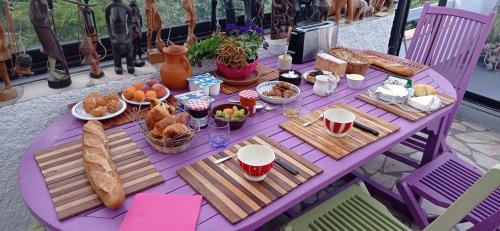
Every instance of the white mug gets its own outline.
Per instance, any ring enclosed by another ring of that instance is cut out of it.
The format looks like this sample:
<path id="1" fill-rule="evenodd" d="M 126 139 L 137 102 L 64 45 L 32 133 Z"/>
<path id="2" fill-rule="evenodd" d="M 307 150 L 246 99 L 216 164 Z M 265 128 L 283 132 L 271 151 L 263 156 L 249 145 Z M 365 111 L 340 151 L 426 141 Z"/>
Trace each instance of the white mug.
<path id="1" fill-rule="evenodd" d="M 355 74 L 347 74 L 346 77 L 348 81 L 348 84 L 349 88 L 354 89 L 358 89 L 362 87 L 362 84 L 365 78 L 363 75 Z"/>
<path id="2" fill-rule="evenodd" d="M 337 84 L 340 79 L 337 77 L 333 75 L 319 75 L 315 77 L 315 82 L 313 88 L 313 93 L 320 96 L 325 96 L 329 95 L 333 93 L 337 86 Z"/>

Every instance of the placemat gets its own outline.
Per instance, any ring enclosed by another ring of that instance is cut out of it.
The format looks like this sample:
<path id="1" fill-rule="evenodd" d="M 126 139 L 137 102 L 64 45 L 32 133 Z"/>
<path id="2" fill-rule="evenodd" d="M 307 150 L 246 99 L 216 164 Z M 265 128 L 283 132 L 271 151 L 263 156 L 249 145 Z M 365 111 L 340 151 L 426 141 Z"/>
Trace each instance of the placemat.
<path id="1" fill-rule="evenodd" d="M 255 83 L 244 86 L 233 86 L 222 83 L 221 84 L 221 91 L 225 94 L 231 94 L 256 87 L 260 83 L 274 80 L 278 79 L 279 75 L 278 71 L 263 65 L 259 64 L 258 64 L 256 68 L 259 74 L 259 80 Z M 214 76 L 218 76 L 217 72 L 215 71 L 213 72 Z"/>
<path id="2" fill-rule="evenodd" d="M 356 98 L 367 103 L 371 104 L 375 106 L 383 109 L 391 113 L 399 116 L 409 121 L 414 122 L 423 118 L 434 112 L 413 112 L 407 111 L 403 109 L 399 106 L 394 104 L 387 104 L 380 102 L 376 100 L 371 97 L 369 92 L 366 92 L 355 97 Z M 452 104 L 457 100 L 454 98 L 438 92 L 437 95 L 440 99 L 442 104 L 442 108 Z"/>
<path id="3" fill-rule="evenodd" d="M 396 64 L 402 65 L 409 68 L 413 73 L 413 75 L 409 76 L 404 76 L 402 77 L 411 77 L 429 68 L 429 66 L 413 61 L 396 56 L 370 50 L 362 50 L 358 52 L 361 56 L 362 55 L 374 56 L 381 60 L 381 62 L 385 65 L 398 65 Z M 378 63 L 374 63 L 370 66 L 373 68 L 394 75 L 403 76 L 398 73 L 392 72 L 377 64 Z"/>
<path id="4" fill-rule="evenodd" d="M 267 136 L 259 135 L 235 145 L 215 155 L 197 162 L 192 165 L 180 169 L 176 172 L 208 201 L 227 219 L 233 224 L 238 222 L 252 214 L 291 191 L 312 177 L 322 172 L 322 169 L 295 153 L 291 150 L 279 144 Z M 231 159 L 219 164 L 213 164 L 215 160 L 237 153 L 238 149 L 249 144 L 260 144 L 272 148 L 278 158 L 299 170 L 299 174 L 293 175 L 288 172 L 276 163 L 263 181 L 257 182 L 250 181 L 245 178 L 236 158 Z"/>
<path id="5" fill-rule="evenodd" d="M 58 219 L 62 220 L 103 204 L 95 193 L 85 175 L 83 165 L 81 140 L 78 140 L 47 149 L 36 153 L 35 158 L 42 172 L 55 208 Z M 117 164 L 120 177 L 127 195 L 149 188 L 164 181 L 163 177 L 159 173 L 137 145 L 124 131 L 118 130 L 108 135 L 110 150 L 113 160 Z"/>
<path id="6" fill-rule="evenodd" d="M 316 110 L 303 116 L 291 119 L 281 123 L 280 127 L 296 136 L 335 159 L 338 160 L 365 146 L 378 140 L 400 129 L 398 126 L 383 119 L 375 117 L 344 103 L 333 104 Z M 368 126 L 378 131 L 380 136 L 375 136 L 369 133 L 354 127 L 351 128 L 344 137 L 338 138 L 331 136 L 324 124 L 323 120 L 318 120 L 306 127 L 303 126 L 303 123 L 316 119 L 326 110 L 332 108 L 340 108 L 350 111 L 356 115 L 356 121 Z"/>

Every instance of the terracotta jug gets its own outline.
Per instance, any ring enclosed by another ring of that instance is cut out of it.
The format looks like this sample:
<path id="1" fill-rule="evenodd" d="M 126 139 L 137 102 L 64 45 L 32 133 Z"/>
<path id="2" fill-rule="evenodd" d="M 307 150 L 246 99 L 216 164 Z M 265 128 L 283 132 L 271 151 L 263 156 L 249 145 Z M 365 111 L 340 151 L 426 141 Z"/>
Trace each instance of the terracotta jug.
<path id="1" fill-rule="evenodd" d="M 188 48 L 183 46 L 175 45 L 169 45 L 171 46 L 161 48 L 164 54 L 164 62 L 161 67 L 160 72 L 161 78 L 163 82 L 169 89 L 176 90 L 183 90 L 187 87 L 188 83 L 186 79 L 192 76 L 192 71 L 191 66 L 187 58 L 187 54 Z"/>

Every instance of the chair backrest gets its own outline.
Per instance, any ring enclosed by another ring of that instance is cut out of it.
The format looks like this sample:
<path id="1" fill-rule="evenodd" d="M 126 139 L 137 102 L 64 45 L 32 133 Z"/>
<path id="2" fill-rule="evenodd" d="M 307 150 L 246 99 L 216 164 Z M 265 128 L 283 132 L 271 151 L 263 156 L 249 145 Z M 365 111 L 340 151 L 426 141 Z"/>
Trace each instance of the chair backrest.
<path id="1" fill-rule="evenodd" d="M 458 102 L 459 104 L 464 95 L 470 78 L 491 28 L 496 14 L 493 12 L 487 15 L 458 9 L 443 7 L 437 7 L 431 6 L 429 2 L 425 3 L 416 29 L 406 56 L 406 58 L 429 66 L 447 78 L 453 85 L 457 91 Z"/>
<path id="2" fill-rule="evenodd" d="M 424 229 L 424 231 L 431 231 L 450 230 L 466 216 L 471 211 L 487 197 L 495 191 L 500 185 L 500 164 L 497 164 L 478 180 L 441 215 Z M 500 226 L 500 207 L 498 211 L 488 218 L 480 223 L 475 225 L 471 230 L 492 230 Z"/>

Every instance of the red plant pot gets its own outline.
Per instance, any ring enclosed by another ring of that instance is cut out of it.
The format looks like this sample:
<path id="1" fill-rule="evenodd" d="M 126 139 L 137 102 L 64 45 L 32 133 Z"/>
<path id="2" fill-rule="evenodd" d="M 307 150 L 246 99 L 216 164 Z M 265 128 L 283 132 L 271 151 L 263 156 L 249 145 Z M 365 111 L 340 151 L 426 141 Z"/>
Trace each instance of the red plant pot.
<path id="1" fill-rule="evenodd" d="M 245 66 L 244 66 L 239 70 L 236 68 L 230 67 L 223 63 L 217 63 L 217 72 L 225 78 L 227 79 L 234 80 L 244 80 L 251 76 L 255 70 L 259 60 L 259 58 L 253 61 L 255 62 L 250 63 Z"/>

